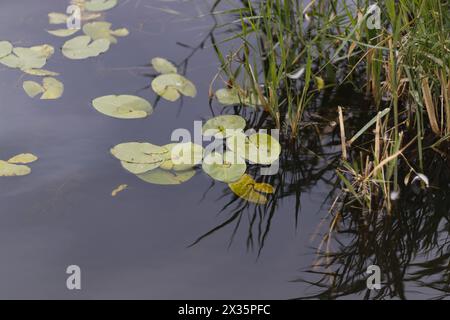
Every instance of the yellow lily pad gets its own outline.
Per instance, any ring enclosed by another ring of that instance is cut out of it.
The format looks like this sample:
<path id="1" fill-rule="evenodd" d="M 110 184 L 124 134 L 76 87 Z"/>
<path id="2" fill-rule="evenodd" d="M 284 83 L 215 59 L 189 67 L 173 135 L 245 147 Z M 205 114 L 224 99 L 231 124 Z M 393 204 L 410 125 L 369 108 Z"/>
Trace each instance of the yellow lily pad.
<path id="1" fill-rule="evenodd" d="M 262 183 L 257 183 L 250 175 L 245 174 L 237 181 L 229 184 L 230 189 L 240 198 L 252 203 L 259 204 L 266 204 L 268 200 L 266 196 L 261 193 L 266 193 L 270 194 L 274 192 L 273 188 L 270 184 Z"/>
<path id="2" fill-rule="evenodd" d="M 204 172 L 214 179 L 218 181 L 229 183 L 234 182 L 240 179 L 245 173 L 247 167 L 245 161 L 242 160 L 242 158 L 236 156 L 233 152 L 227 151 L 223 155 L 217 152 L 213 152 L 207 155 L 204 160 L 202 167 Z"/>
<path id="3" fill-rule="evenodd" d="M 118 1 L 116 0 L 89 0 L 91 1 L 86 1 L 84 4 L 84 8 L 89 11 L 93 12 L 97 12 L 109 10 L 113 8 L 117 5 Z"/>
<path id="4" fill-rule="evenodd" d="M 25 153 L 14 156 L 7 161 L 7 162 L 11 164 L 28 164 L 37 161 L 38 159 L 39 158 L 34 155 L 29 153 Z"/>
<path id="5" fill-rule="evenodd" d="M 202 131 L 204 136 L 211 137 L 209 136 L 214 136 L 218 138 L 225 138 L 230 136 L 236 133 L 236 132 L 240 132 L 244 129 L 246 125 L 246 121 L 243 117 L 236 115 L 221 115 L 208 120 L 203 126 Z"/>
<path id="6" fill-rule="evenodd" d="M 281 147 L 278 140 L 267 134 L 261 133 L 255 133 L 247 138 L 244 133 L 239 133 L 228 138 L 226 143 L 228 148 L 236 153 L 240 156 L 252 162 L 253 163 L 267 165 L 271 164 L 279 158 L 281 151 Z"/>
<path id="7" fill-rule="evenodd" d="M 43 93 L 40 99 L 45 100 L 52 100 L 57 99 L 61 97 L 64 91 L 64 85 L 58 80 L 51 77 L 47 77 L 43 79 L 43 84 L 41 85 L 33 81 L 24 81 L 23 86 L 25 91 L 29 96 L 33 98 L 41 93 Z"/>
<path id="8" fill-rule="evenodd" d="M 111 30 L 112 23 L 101 21 L 97 21 L 95 22 L 88 23 L 83 26 L 83 32 L 94 40 L 103 39 L 109 40 L 112 43 L 117 43 L 116 37 L 123 37 L 128 35 L 129 31 L 125 28 L 115 30 Z"/>
<path id="9" fill-rule="evenodd" d="M 30 174 L 31 170 L 28 166 L 9 163 L 5 161 L 0 160 L 0 177 L 1 177 L 24 176 Z"/>
<path id="10" fill-rule="evenodd" d="M 137 175 L 137 177 L 144 181 L 148 183 L 160 185 L 178 185 L 183 183 L 191 179 L 195 175 L 196 171 L 192 169 L 183 171 L 168 171 L 159 168 L 148 172 L 144 174 Z"/>

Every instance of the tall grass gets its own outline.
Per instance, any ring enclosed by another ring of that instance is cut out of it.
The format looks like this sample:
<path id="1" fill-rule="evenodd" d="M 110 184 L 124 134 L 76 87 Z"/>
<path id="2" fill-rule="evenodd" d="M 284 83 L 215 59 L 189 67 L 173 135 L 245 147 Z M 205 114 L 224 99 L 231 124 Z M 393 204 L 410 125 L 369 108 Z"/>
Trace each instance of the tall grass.
<path id="1" fill-rule="evenodd" d="M 366 92 L 373 103 L 360 107 L 366 112 L 374 116 L 371 122 L 360 124 L 360 129 L 355 136 L 347 136 L 349 129 L 344 126 L 352 112 L 341 105 L 342 161 L 337 173 L 342 181 L 343 192 L 348 193 L 353 201 L 370 212 L 375 204 L 389 213 L 405 182 L 411 181 L 415 176 L 424 177 L 423 153 L 432 150 L 438 150 L 450 136 L 450 2 L 437 0 L 389 0 L 377 2 L 381 19 L 379 28 L 370 28 L 368 21 L 376 16 L 372 2 L 364 0 L 351 1 L 313 0 L 305 2 L 298 0 L 267 0 L 262 1 L 240 1 L 229 13 L 235 15 L 236 19 L 230 26 L 234 27 L 232 35 L 223 41 L 237 43 L 237 48 L 225 56 L 221 51 L 221 41 L 214 44 L 222 63 L 221 76 L 229 86 L 237 87 L 244 92 L 253 92 L 260 98 L 262 111 L 269 114 L 282 132 L 293 140 L 297 139 L 303 123 L 309 121 L 309 106 L 312 100 L 318 98 L 324 90 L 329 90 L 345 84 L 352 84 L 355 89 Z M 407 176 L 400 176 L 399 167 L 406 168 Z M 337 114 L 338 106 L 328 106 L 335 109 Z"/>

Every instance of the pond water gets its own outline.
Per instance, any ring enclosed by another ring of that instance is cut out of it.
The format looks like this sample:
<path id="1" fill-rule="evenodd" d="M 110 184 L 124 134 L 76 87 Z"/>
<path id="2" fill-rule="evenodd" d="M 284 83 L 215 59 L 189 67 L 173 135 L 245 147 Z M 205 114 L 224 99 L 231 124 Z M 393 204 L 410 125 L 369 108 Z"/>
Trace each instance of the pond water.
<path id="1" fill-rule="evenodd" d="M 189 1 L 125 0 L 116 8 L 107 12 L 103 18 L 118 28 L 127 27 L 131 34 L 123 38 L 106 53 L 98 57 L 79 61 L 65 59 L 59 49 L 66 40 L 47 34 L 49 12 L 64 12 L 67 4 L 59 0 L 3 0 L 0 5 L 0 40 L 8 40 L 17 45 L 29 46 L 47 43 L 58 49 L 45 68 L 60 72 L 59 79 L 66 85 L 62 99 L 51 101 L 32 100 L 23 92 L 22 82 L 32 76 L 24 76 L 16 70 L 0 66 L 0 159 L 6 159 L 18 153 L 29 152 L 36 154 L 40 160 L 32 165 L 32 174 L 24 177 L 4 178 L 0 179 L 0 298 L 71 298 L 206 299 L 279 299 L 300 297 L 312 292 L 307 284 L 291 281 L 299 278 L 314 260 L 318 239 L 311 239 L 330 204 L 325 200 L 332 188 L 325 180 L 332 171 L 328 169 L 314 177 L 302 177 L 304 184 L 298 184 L 277 204 L 263 248 L 258 256 L 258 247 L 251 249 L 247 244 L 249 211 L 244 213 L 241 225 L 230 246 L 234 222 L 190 247 L 197 238 L 229 218 L 232 210 L 228 208 L 221 211 L 232 198 L 223 183 L 215 183 L 200 170 L 193 179 L 179 186 L 160 186 L 148 184 L 127 173 L 109 153 L 110 148 L 118 143 L 130 141 L 147 141 L 160 145 L 169 143 L 172 131 L 177 128 L 193 129 L 193 122 L 213 117 L 208 102 L 209 85 L 219 66 L 217 57 L 209 42 L 205 41 L 205 48 L 194 51 L 179 43 L 194 47 L 200 44 L 210 32 L 213 22 L 209 14 L 211 1 L 195 0 Z M 199 93 L 195 99 L 187 98 L 180 104 L 161 100 L 156 103 L 156 96 L 150 88 L 152 70 L 147 66 L 151 57 L 160 56 L 181 64 L 187 57 L 186 74 L 196 85 Z M 149 118 L 140 120 L 117 120 L 98 113 L 91 105 L 92 98 L 111 94 L 134 94 L 147 99 L 157 107 Z M 69 291 L 66 287 L 66 267 L 75 264 L 82 269 L 82 291 Z M 111 197 L 111 191 L 121 183 L 130 186 L 116 197 Z M 296 191 L 301 192 L 300 201 L 301 209 L 296 226 Z M 221 106 L 214 105 L 215 114 L 221 113 Z"/>

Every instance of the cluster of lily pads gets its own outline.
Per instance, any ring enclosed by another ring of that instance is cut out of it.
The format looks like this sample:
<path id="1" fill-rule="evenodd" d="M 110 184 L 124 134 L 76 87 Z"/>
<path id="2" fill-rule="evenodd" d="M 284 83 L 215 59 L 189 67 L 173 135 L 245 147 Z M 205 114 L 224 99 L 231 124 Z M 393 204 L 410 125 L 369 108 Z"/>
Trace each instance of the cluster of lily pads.
<path id="1" fill-rule="evenodd" d="M 94 21 L 83 24 L 82 31 L 84 35 L 77 36 L 65 42 L 62 48 L 63 55 L 69 59 L 75 60 L 79 60 L 97 56 L 108 51 L 111 44 L 117 44 L 117 37 L 123 37 L 129 35 L 128 29 L 122 28 L 113 30 L 111 23 L 104 21 Z M 117 4 L 117 0 L 92 0 L 88 1 L 80 0 L 71 1 L 81 9 L 81 21 L 89 21 L 97 19 L 101 17 L 101 12 L 114 8 Z M 66 24 L 70 17 L 63 13 L 52 12 L 48 14 L 50 24 Z M 58 37 L 68 37 L 76 34 L 80 30 L 63 28 L 64 29 L 47 30 L 48 33 Z"/>
<path id="2" fill-rule="evenodd" d="M 0 159 L 0 177 L 24 176 L 31 173 L 31 168 L 26 165 L 36 161 L 38 159 L 35 155 L 28 153 L 24 153 L 15 156 L 6 161 Z"/>
<path id="3" fill-rule="evenodd" d="M 153 67 L 160 75 L 155 78 L 152 82 L 152 87 L 155 92 L 163 98 L 170 101 L 177 101 L 182 95 L 191 97 L 195 97 L 197 93 L 195 85 L 183 76 L 178 74 L 176 66 L 164 58 L 156 57 L 151 62 Z M 107 95 L 94 99 L 92 102 L 93 107 L 99 112 L 108 116 L 119 119 L 138 119 L 145 118 L 153 113 L 153 107 L 150 102 L 140 97 L 132 95 Z"/>
<path id="4" fill-rule="evenodd" d="M 169 144 L 160 146 L 145 142 L 130 142 L 117 145 L 111 149 L 111 154 L 121 162 L 122 167 L 142 180 L 149 183 L 161 185 L 178 185 L 191 179 L 196 173 L 196 167 L 201 165 L 204 172 L 215 180 L 226 183 L 235 194 L 248 201 L 259 204 L 267 203 L 267 197 L 262 193 L 273 193 L 273 187 L 267 184 L 256 183 L 253 178 L 246 174 L 247 168 L 247 163 L 269 165 L 278 159 L 281 151 L 281 147 L 277 140 L 267 134 L 261 133 L 255 133 L 247 137 L 243 131 L 246 126 L 245 118 L 235 115 L 223 115 L 207 120 L 202 129 L 204 136 L 223 140 L 228 148 L 225 152 L 216 151 L 206 152 L 203 146 L 190 142 Z"/>
<path id="5" fill-rule="evenodd" d="M 64 90 L 64 85 L 54 77 L 59 75 L 58 73 L 43 69 L 46 64 L 48 59 L 54 54 L 54 48 L 50 45 L 46 44 L 29 47 L 15 47 L 8 41 L 0 41 L 0 64 L 4 65 L 10 68 L 18 69 L 28 75 L 44 77 L 41 84 L 34 81 L 24 81 L 23 86 L 24 90 L 30 97 L 34 97 L 40 94 L 42 94 L 40 98 L 44 100 L 57 99 L 61 96 Z"/>

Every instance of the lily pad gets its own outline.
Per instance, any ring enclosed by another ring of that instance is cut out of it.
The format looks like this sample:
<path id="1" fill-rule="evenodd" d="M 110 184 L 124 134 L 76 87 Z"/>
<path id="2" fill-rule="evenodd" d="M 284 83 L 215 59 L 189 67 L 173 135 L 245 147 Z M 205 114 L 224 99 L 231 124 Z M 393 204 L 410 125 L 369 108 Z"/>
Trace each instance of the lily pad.
<path id="1" fill-rule="evenodd" d="M 57 29 L 55 30 L 47 30 L 48 33 L 55 36 L 60 37 L 68 37 L 73 35 L 79 31 L 78 29 Z"/>
<path id="2" fill-rule="evenodd" d="M 238 105 L 242 104 L 252 106 L 258 106 L 262 104 L 257 94 L 256 93 L 250 94 L 248 92 L 234 88 L 224 88 L 216 91 L 215 95 L 217 99 L 221 104 L 226 105 Z"/>
<path id="3" fill-rule="evenodd" d="M 5 161 L 0 160 L 0 177 L 1 177 L 24 176 L 30 174 L 31 170 L 28 166 L 9 163 Z"/>
<path id="4" fill-rule="evenodd" d="M 63 13 L 52 12 L 48 14 L 49 20 L 49 24 L 66 24 L 69 17 L 69 16 Z"/>
<path id="5" fill-rule="evenodd" d="M 111 30 L 112 24 L 108 22 L 100 21 L 88 23 L 83 26 L 83 32 L 94 40 L 102 39 L 106 39 L 115 44 L 117 41 L 116 37 L 123 37 L 128 35 L 129 31 L 125 28 L 115 30 Z"/>
<path id="6" fill-rule="evenodd" d="M 23 72 L 30 75 L 39 76 L 58 76 L 59 74 L 59 73 L 43 69 L 24 69 Z"/>
<path id="7" fill-rule="evenodd" d="M 266 196 L 261 193 L 270 194 L 274 192 L 273 188 L 270 184 L 262 183 L 257 183 L 250 175 L 245 174 L 237 181 L 229 184 L 230 189 L 232 190 L 234 194 L 247 201 L 257 204 L 266 204 L 268 200 Z"/>
<path id="8" fill-rule="evenodd" d="M 190 81 L 184 77 L 174 73 L 169 74 L 163 74 L 157 77 L 153 80 L 151 85 L 153 90 L 159 95 L 165 99 L 171 101 L 175 101 L 179 99 L 181 95 L 192 97 L 194 97 L 197 95 L 197 91 L 195 85 Z"/>
<path id="9" fill-rule="evenodd" d="M 133 163 L 122 161 L 121 162 L 122 167 L 126 170 L 136 175 L 138 174 L 142 174 L 159 167 L 163 164 L 164 160 L 160 159 L 162 160 L 152 163 Z"/>
<path id="10" fill-rule="evenodd" d="M 165 159 L 166 161 L 168 150 L 165 148 L 148 143 L 130 142 L 117 145 L 110 150 L 113 156 L 122 161 L 130 163 L 147 164 L 162 163 Z"/>
<path id="11" fill-rule="evenodd" d="M 100 39 L 92 41 L 92 38 L 88 36 L 79 36 L 67 41 L 63 46 L 62 51 L 63 55 L 69 59 L 78 60 L 84 59 L 97 56 L 109 50 L 110 46 L 110 41 L 106 39 Z"/>
<path id="12" fill-rule="evenodd" d="M 247 138 L 244 133 L 231 136 L 226 142 L 229 149 L 235 152 L 240 156 L 254 163 L 268 165 L 273 163 L 279 158 L 281 151 L 281 147 L 278 141 L 270 135 L 262 133 L 256 133 Z"/>
<path id="13" fill-rule="evenodd" d="M 144 181 L 148 183 L 160 185 L 178 185 L 183 183 L 191 179 L 196 173 L 194 169 L 182 171 L 168 171 L 159 168 L 148 172 L 144 174 L 137 175 L 137 177 Z"/>
<path id="14" fill-rule="evenodd" d="M 94 99 L 92 103 L 94 108 L 99 112 L 114 118 L 123 119 L 133 119 L 144 118 L 148 116 L 153 113 L 153 108 L 151 104 L 146 100 L 137 96 L 127 95 L 109 95 Z"/>
<path id="15" fill-rule="evenodd" d="M 38 159 L 35 155 L 28 153 L 24 153 L 15 156 L 8 160 L 7 162 L 11 164 L 28 164 L 37 161 Z"/>
<path id="16" fill-rule="evenodd" d="M 45 45 L 28 48 L 18 47 L 13 48 L 12 53 L 0 59 L 0 63 L 1 63 L 8 67 L 13 68 L 18 68 L 23 70 L 30 69 L 37 69 L 41 68 L 45 65 L 48 58 L 52 55 L 54 51 L 53 46 Z"/>
<path id="17" fill-rule="evenodd" d="M 190 142 L 186 143 L 175 143 L 162 146 L 168 150 L 168 155 L 165 161 L 161 164 L 160 168 L 166 170 L 182 171 L 190 169 L 201 163 L 203 159 L 204 150 L 202 146 Z"/>
<path id="18" fill-rule="evenodd" d="M 245 163 L 242 159 L 238 157 L 232 152 L 227 151 L 223 155 L 217 152 L 213 152 L 207 155 L 204 160 L 202 167 L 205 173 L 206 173 L 214 179 L 223 182 L 229 183 L 234 182 L 240 179 L 245 173 L 247 167 Z"/>
<path id="19" fill-rule="evenodd" d="M 12 50 L 13 50 L 13 46 L 10 42 L 6 41 L 0 41 L 0 58 L 2 58 L 10 54 L 11 54 Z"/>
<path id="20" fill-rule="evenodd" d="M 64 89 L 64 85 L 58 80 L 54 78 L 50 77 L 43 78 L 43 84 L 41 85 L 33 81 L 24 81 L 23 86 L 24 90 L 29 96 L 33 98 L 41 93 L 43 93 L 40 99 L 45 100 L 52 100 L 60 98 L 62 96 Z"/>
<path id="21" fill-rule="evenodd" d="M 89 11 L 93 12 L 97 12 L 109 10 L 113 8 L 117 5 L 118 1 L 116 0 L 91 0 L 84 3 L 84 8 Z"/>
<path id="22" fill-rule="evenodd" d="M 169 61 L 163 58 L 157 57 L 156 57 L 151 60 L 151 63 L 153 67 L 158 73 L 163 74 L 177 73 L 177 69 L 175 65 L 174 65 Z"/>
<path id="23" fill-rule="evenodd" d="M 202 131 L 204 136 L 214 136 L 219 138 L 223 138 L 228 137 L 232 135 L 237 131 L 241 131 L 245 128 L 246 124 L 246 120 L 242 117 L 237 115 L 221 115 L 208 120 L 203 126 Z"/>

